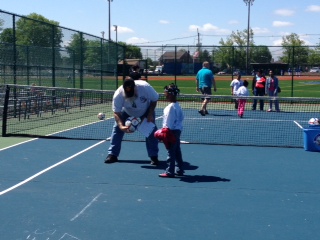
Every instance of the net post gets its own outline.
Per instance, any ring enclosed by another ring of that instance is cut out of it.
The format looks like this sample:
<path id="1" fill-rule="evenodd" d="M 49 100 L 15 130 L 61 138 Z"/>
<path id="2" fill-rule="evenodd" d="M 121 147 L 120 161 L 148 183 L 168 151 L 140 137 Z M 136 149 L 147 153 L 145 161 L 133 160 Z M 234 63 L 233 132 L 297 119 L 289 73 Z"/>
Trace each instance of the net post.
<path id="1" fill-rule="evenodd" d="M 10 91 L 10 88 L 7 84 L 6 86 L 5 95 L 3 111 L 3 115 L 2 130 L 2 137 L 6 137 L 7 135 L 6 131 L 7 129 L 7 119 L 8 107 Z"/>

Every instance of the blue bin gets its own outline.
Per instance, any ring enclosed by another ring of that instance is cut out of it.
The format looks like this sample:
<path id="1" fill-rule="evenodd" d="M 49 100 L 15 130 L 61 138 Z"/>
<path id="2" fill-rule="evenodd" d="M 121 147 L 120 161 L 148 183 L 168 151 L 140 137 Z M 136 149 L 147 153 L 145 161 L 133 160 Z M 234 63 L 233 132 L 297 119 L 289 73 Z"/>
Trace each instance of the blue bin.
<path id="1" fill-rule="evenodd" d="M 303 129 L 304 133 L 303 132 L 304 138 L 304 149 L 307 151 L 320 152 L 320 126 L 318 125 L 314 126 L 310 125 L 308 129 Z"/>

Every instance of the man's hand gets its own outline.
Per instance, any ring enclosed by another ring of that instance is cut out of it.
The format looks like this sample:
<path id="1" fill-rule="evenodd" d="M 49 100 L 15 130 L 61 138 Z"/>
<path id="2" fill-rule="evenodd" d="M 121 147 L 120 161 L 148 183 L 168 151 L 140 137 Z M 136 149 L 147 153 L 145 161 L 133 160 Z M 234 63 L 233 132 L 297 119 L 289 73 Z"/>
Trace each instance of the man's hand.
<path id="1" fill-rule="evenodd" d="M 120 127 L 119 125 L 120 130 L 126 133 L 132 133 L 129 129 L 129 127 L 127 126 L 123 126 L 122 123 Z"/>
<path id="2" fill-rule="evenodd" d="M 126 133 L 131 133 L 131 131 L 130 131 L 128 126 L 123 125 L 121 118 L 121 112 L 114 112 L 114 117 L 117 124 L 120 130 Z"/>

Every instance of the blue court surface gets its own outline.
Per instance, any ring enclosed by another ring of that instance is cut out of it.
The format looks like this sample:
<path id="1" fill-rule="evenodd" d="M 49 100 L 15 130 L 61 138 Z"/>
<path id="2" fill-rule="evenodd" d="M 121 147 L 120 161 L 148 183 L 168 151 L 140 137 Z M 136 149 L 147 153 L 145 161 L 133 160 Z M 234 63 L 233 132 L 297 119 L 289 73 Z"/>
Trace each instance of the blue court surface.
<path id="1" fill-rule="evenodd" d="M 0 233 L 1 239 L 14 240 L 104 240 L 127 239 L 131 240 L 170 239 L 208 239 L 267 240 L 274 239 L 289 240 L 320 239 L 320 177 L 320 152 L 309 152 L 299 148 L 282 148 L 184 144 L 182 148 L 185 164 L 186 176 L 170 179 L 164 179 L 157 177 L 165 168 L 166 151 L 161 143 L 159 157 L 162 162 L 160 166 L 150 166 L 143 142 L 123 142 L 120 161 L 113 164 L 104 164 L 109 142 L 100 141 L 37 139 L 0 151 L 0 186 L 1 226 Z"/>

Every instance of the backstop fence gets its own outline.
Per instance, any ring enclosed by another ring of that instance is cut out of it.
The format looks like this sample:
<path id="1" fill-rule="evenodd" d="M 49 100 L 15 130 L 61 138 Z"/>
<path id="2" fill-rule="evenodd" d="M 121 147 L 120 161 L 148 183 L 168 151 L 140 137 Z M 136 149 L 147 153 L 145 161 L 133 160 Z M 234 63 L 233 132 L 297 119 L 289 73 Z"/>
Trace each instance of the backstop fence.
<path id="1" fill-rule="evenodd" d="M 79 88 L 92 88 L 93 83 L 95 89 L 114 90 L 117 86 L 118 74 L 118 61 L 124 59 L 125 53 L 125 48 L 114 42 L 106 40 L 102 38 L 56 25 L 39 21 L 0 10 L 0 84 L 19 84 L 45 86 Z"/>
<path id="2" fill-rule="evenodd" d="M 316 46 L 249 46 L 247 55 L 247 46 L 192 46 L 188 45 L 172 46 L 168 45 L 156 46 L 145 46 L 140 46 L 143 58 L 148 60 L 148 64 L 152 65 L 151 70 L 155 69 L 156 64 L 162 66 L 163 73 L 171 75 L 191 75 L 196 74 L 198 70 L 202 68 L 202 63 L 207 60 L 211 65 L 211 69 L 217 74 L 231 75 L 239 71 L 243 75 L 251 75 L 256 70 L 261 68 L 265 70 L 273 69 L 277 75 L 284 75 L 295 76 L 304 75 L 313 76 L 320 75 L 320 45 Z M 318 71 L 309 71 L 314 67 L 318 67 Z"/>
<path id="3" fill-rule="evenodd" d="M 203 46 L 199 44 L 195 46 L 182 45 L 176 46 L 164 45 L 153 46 L 137 45 L 138 53 L 133 54 L 126 46 L 92 35 L 45 22 L 39 21 L 0 10 L 0 85 L 11 84 L 88 89 L 109 90 L 114 90 L 119 86 L 118 77 L 122 80 L 129 72 L 132 65 L 139 64 L 147 80 L 151 75 L 164 75 L 171 76 L 172 81 L 180 81 L 180 77 L 189 75 L 194 76 L 202 67 L 203 61 L 208 61 L 215 75 L 225 75 L 227 80 L 231 80 L 236 73 L 249 76 L 253 75 L 255 70 L 260 69 L 268 70 L 272 69 L 278 76 L 282 75 L 291 78 L 292 82 L 302 76 L 314 81 L 320 80 L 320 46 L 233 46 Z"/>

